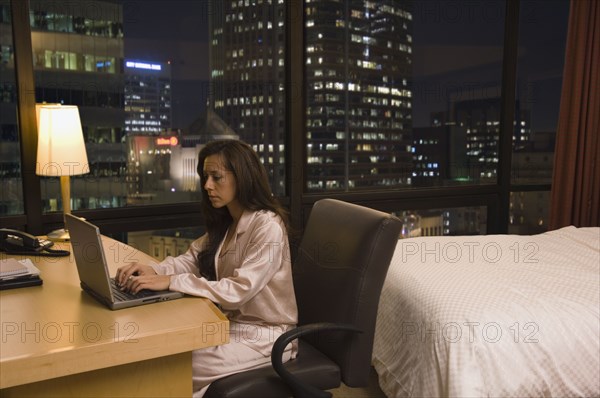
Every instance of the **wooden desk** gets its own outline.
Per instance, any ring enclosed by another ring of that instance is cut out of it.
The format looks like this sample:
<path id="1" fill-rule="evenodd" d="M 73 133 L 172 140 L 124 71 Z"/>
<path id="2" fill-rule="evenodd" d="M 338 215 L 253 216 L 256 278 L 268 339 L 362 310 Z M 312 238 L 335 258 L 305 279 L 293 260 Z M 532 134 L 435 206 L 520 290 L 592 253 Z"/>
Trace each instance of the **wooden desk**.
<path id="1" fill-rule="evenodd" d="M 75 397 L 192 396 L 191 350 L 228 343 L 228 320 L 208 299 L 190 297 L 115 311 L 111 311 L 81 290 L 72 253 L 70 257 L 29 257 L 41 271 L 43 286 L 19 288 L 0 292 L 0 319 L 1 329 L 0 354 L 0 397 L 45 396 Z M 153 261 L 149 256 L 129 246 L 108 238 L 103 238 L 112 276 L 119 265 L 137 261 Z M 54 247 L 70 249 L 68 243 L 58 243 Z M 8 257 L 7 253 L 0 253 L 0 258 Z M 19 259 L 25 256 L 11 256 Z"/>

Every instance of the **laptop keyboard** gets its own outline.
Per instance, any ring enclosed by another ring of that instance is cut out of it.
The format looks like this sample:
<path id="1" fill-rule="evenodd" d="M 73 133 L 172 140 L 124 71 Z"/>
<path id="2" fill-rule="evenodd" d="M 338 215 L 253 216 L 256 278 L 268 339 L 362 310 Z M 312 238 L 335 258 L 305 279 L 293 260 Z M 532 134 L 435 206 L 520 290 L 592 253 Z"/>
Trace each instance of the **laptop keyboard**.
<path id="1" fill-rule="evenodd" d="M 112 292 L 116 300 L 121 301 L 127 301 L 147 297 L 156 294 L 156 292 L 149 290 L 142 290 L 135 294 L 123 291 L 120 289 L 113 278 L 111 278 L 111 286 Z"/>

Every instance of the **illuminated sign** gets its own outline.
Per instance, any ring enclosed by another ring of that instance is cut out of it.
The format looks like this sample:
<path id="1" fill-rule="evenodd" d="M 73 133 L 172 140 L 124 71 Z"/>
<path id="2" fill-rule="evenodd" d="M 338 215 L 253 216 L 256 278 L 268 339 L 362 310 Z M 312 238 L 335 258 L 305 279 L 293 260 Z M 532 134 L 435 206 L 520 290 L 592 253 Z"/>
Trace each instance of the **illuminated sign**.
<path id="1" fill-rule="evenodd" d="M 139 69 L 154 70 L 158 71 L 162 70 L 162 68 L 160 64 L 154 64 L 145 62 L 127 61 L 126 62 L 126 67 Z"/>
<path id="2" fill-rule="evenodd" d="M 155 141 L 156 145 L 161 145 L 159 146 L 167 145 L 174 146 L 178 145 L 178 141 L 177 137 L 157 137 Z"/>

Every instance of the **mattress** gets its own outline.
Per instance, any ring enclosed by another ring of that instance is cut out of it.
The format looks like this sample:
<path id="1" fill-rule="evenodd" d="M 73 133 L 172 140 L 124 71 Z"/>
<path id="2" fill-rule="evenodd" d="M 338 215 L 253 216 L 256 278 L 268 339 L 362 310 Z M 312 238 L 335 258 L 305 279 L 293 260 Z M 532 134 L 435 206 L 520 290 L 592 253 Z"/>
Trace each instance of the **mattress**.
<path id="1" fill-rule="evenodd" d="M 532 397 L 600 397 L 600 228 L 583 228 L 567 227 L 533 236 L 503 235 L 444 237 L 424 237 L 399 240 L 383 288 L 379 306 L 373 353 L 373 364 L 378 374 L 380 386 L 388 397 Z"/>

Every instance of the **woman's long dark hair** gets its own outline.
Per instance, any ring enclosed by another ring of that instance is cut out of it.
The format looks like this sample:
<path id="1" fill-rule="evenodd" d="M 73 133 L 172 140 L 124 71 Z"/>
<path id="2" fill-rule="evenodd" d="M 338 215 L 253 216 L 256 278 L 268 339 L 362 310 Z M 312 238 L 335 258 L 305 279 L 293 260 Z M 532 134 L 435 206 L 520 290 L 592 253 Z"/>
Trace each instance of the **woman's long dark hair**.
<path id="1" fill-rule="evenodd" d="M 246 143 L 236 140 L 217 140 L 209 143 L 200 151 L 197 169 L 200 178 L 202 199 L 201 208 L 205 221 L 208 237 L 205 248 L 198 255 L 198 259 L 200 274 L 209 280 L 216 280 L 215 257 L 218 246 L 223 239 L 228 228 L 233 220 L 227 208 L 214 208 L 208 198 L 208 193 L 204 187 L 206 180 L 203 172 L 205 159 L 210 155 L 221 154 L 225 169 L 233 173 L 236 181 L 236 197 L 243 208 L 254 211 L 261 210 L 269 210 L 280 216 L 287 228 L 289 224 L 287 211 L 283 208 L 272 194 L 267 173 L 256 152 Z"/>

